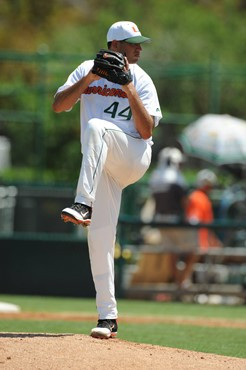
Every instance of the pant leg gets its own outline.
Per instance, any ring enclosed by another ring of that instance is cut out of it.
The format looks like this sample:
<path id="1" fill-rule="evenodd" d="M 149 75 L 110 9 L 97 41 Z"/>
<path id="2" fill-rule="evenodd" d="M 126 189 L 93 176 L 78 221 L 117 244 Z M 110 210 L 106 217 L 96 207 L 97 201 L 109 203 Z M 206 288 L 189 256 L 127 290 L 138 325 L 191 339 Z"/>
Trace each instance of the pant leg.
<path id="1" fill-rule="evenodd" d="M 122 130 L 110 122 L 98 119 L 91 119 L 88 123 L 84 134 L 82 146 L 83 146 L 83 157 L 77 189 L 75 202 L 83 203 L 87 205 L 92 206 L 95 200 L 95 195 L 102 171 L 105 169 L 122 188 L 137 181 L 143 176 L 149 166 L 151 158 L 151 147 L 143 140 L 124 133 Z"/>
<path id="2" fill-rule="evenodd" d="M 112 319 L 117 318 L 117 309 L 115 296 L 114 273 L 114 254 L 116 231 L 116 226 L 118 219 L 122 190 L 104 170 L 97 188 L 96 197 L 93 208 L 93 215 L 91 224 L 88 228 L 88 241 L 91 269 L 96 291 L 96 302 L 99 319 L 111 318 Z"/>
<path id="3" fill-rule="evenodd" d="M 106 133 L 105 128 L 107 122 L 102 120 L 95 119 L 91 119 L 88 123 L 83 135 L 82 145 L 83 149 L 83 155 L 81 168 L 77 188 L 75 202 L 82 203 L 92 207 L 95 199 L 95 195 L 99 180 L 106 161 L 107 153 L 108 149 L 107 144 L 104 137 Z"/>
<path id="4" fill-rule="evenodd" d="M 116 230 L 120 207 L 122 189 L 128 185 L 135 182 L 143 176 L 149 166 L 151 158 L 151 150 L 148 144 L 143 140 L 128 135 L 111 123 L 103 120 L 94 119 L 89 122 L 84 139 L 86 144 L 83 150 L 83 161 L 75 201 L 84 203 L 88 205 L 93 205 L 92 219 L 91 224 L 88 229 L 88 241 L 92 274 L 96 291 L 96 301 L 99 318 L 117 318 L 117 312 L 114 283 L 114 253 Z"/>
<path id="5" fill-rule="evenodd" d="M 132 136 L 121 131 L 108 128 L 105 137 L 108 149 L 107 156 L 105 163 L 105 169 L 107 172 L 122 189 L 129 185 L 134 183 L 140 179 L 149 167 L 151 159 L 151 148 L 148 143 L 141 139 L 133 137 Z"/>

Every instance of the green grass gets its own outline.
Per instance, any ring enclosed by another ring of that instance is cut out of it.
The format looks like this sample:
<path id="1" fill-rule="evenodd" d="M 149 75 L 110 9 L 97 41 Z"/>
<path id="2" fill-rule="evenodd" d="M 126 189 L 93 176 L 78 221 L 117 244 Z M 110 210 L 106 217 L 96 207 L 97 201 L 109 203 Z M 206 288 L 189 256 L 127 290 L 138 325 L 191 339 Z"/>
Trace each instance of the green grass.
<path id="1" fill-rule="evenodd" d="M 237 320 L 246 320 L 246 310 L 245 306 L 202 305 L 186 303 L 180 303 L 166 302 L 168 303 L 150 301 L 128 300 L 122 300 L 118 299 L 118 306 L 119 314 L 133 316 L 137 315 L 142 316 L 148 316 L 152 315 L 159 316 L 173 316 L 196 317 L 204 317 L 221 318 Z M 28 296 L 0 295 L 0 301 L 12 303 L 19 305 L 22 311 L 43 312 L 71 312 L 97 314 L 95 303 L 95 299 L 77 298 L 50 297 Z"/>
<path id="2" fill-rule="evenodd" d="M 138 342 L 211 353 L 236 357 L 246 358 L 246 330 L 237 328 L 209 327 L 194 325 L 185 325 L 165 323 L 120 323 L 119 338 L 130 341 Z M 238 320 L 246 322 L 246 308 L 243 306 L 212 306 L 192 304 L 172 303 L 166 303 L 147 301 L 118 300 L 119 316 L 153 316 L 163 317 L 167 316 L 178 317 L 193 317 L 220 318 L 237 321 Z M 12 296 L 0 295 L 0 301 L 12 303 L 19 305 L 22 311 L 43 312 L 60 312 L 83 313 L 97 314 L 94 299 L 45 297 L 25 296 Z M 58 320 L 54 321 L 24 320 L 6 320 L 0 320 L 0 331 L 5 332 L 52 333 L 74 333 L 88 334 L 95 322 L 72 322 Z"/>

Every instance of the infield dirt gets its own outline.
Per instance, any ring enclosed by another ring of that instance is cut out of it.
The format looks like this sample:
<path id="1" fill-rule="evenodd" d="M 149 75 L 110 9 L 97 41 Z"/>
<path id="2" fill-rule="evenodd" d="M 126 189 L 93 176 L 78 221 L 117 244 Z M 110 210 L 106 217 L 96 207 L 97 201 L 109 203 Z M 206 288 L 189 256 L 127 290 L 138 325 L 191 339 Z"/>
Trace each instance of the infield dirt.
<path id="1" fill-rule="evenodd" d="M 166 347 L 129 342 L 119 339 L 99 340 L 86 335 L 78 334 L 16 333 L 0 333 L 0 369 L 13 370 L 86 370 L 108 368 L 118 370 L 127 370 L 132 368 L 142 370 L 198 370 L 215 370 L 219 369 L 224 370 L 246 370 L 246 359 L 211 354 Z M 58 319 L 78 321 L 82 319 L 81 315 L 49 314 L 43 313 L 20 313 L 9 315 L 11 314 L 0 315 L 1 317 L 10 318 L 10 316 L 21 319 L 27 319 L 29 314 L 29 319 L 51 320 Z M 210 321 L 210 326 L 231 326 L 235 327 L 235 323 L 222 320 Z M 202 325 L 202 318 L 193 322 L 194 325 Z M 245 327 L 245 323 L 238 322 L 238 327 Z M 91 320 L 92 317 L 83 316 L 83 320 Z M 207 318 L 203 325 L 209 325 Z M 126 318 L 122 321 L 130 321 L 130 318 Z M 140 319 L 148 321 L 148 317 Z M 171 318 L 165 320 L 170 322 Z"/>
<path id="2" fill-rule="evenodd" d="M 0 333 L 0 368 L 8 370 L 33 370 L 37 369 L 42 370 L 63 370 L 67 369 L 82 370 L 101 369 L 106 368 L 124 370 L 132 369 L 176 370 L 201 369 L 208 370 L 227 369 L 244 370 L 246 367 L 246 360 L 230 357 L 209 354 L 164 347 L 127 342 L 119 339 L 101 340 L 95 339 L 85 335 L 53 334 Z"/>

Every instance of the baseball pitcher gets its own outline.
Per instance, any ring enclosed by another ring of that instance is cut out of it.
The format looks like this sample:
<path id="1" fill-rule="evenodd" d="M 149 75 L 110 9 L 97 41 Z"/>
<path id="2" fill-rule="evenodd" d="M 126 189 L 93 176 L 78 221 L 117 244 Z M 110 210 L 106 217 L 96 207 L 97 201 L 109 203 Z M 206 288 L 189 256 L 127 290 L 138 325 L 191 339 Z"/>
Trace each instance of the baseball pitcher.
<path id="1" fill-rule="evenodd" d="M 113 24 L 109 29 L 107 35 L 107 49 L 101 49 L 97 54 L 94 60 L 88 60 L 79 65 L 69 76 L 66 82 L 58 89 L 54 99 L 53 110 L 57 113 L 70 110 L 80 100 L 81 146 L 83 156 L 74 204 L 62 210 L 61 215 L 64 222 L 71 222 L 78 225 L 88 226 L 88 243 L 91 267 L 96 293 L 96 302 L 98 314 L 98 324 L 91 332 L 91 336 L 98 338 L 108 338 L 116 336 L 118 327 L 117 320 L 118 315 L 114 284 L 114 250 L 117 224 L 119 215 L 122 191 L 125 187 L 136 182 L 144 175 L 150 164 L 151 159 L 152 131 L 162 117 L 156 89 L 151 79 L 146 72 L 137 65 L 142 49 L 141 45 L 151 39 L 141 35 L 137 25 L 129 21 L 121 21 Z"/>

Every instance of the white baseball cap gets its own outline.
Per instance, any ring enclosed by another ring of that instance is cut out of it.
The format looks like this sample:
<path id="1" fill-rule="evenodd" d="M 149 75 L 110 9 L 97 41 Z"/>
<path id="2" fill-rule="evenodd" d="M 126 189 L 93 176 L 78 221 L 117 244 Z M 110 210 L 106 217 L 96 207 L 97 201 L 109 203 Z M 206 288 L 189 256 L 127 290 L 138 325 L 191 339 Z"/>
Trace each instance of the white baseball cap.
<path id="1" fill-rule="evenodd" d="M 198 187 L 202 187 L 208 185 L 215 186 L 217 182 L 217 177 L 215 173 L 208 169 L 204 169 L 200 171 L 199 171 L 196 178 L 196 183 Z"/>
<path id="2" fill-rule="evenodd" d="M 159 152 L 158 157 L 158 161 L 161 162 L 165 162 L 169 159 L 172 163 L 177 164 L 178 164 L 184 161 L 184 156 L 180 150 L 178 148 L 166 147 Z"/>
<path id="3" fill-rule="evenodd" d="M 137 25 L 132 22 L 128 21 L 121 21 L 113 24 L 109 29 L 107 35 L 107 42 L 111 42 L 114 40 L 120 41 L 124 41 L 130 43 L 141 43 L 145 42 L 150 41 L 150 38 L 145 37 L 141 35 L 141 33 L 138 28 Z"/>

